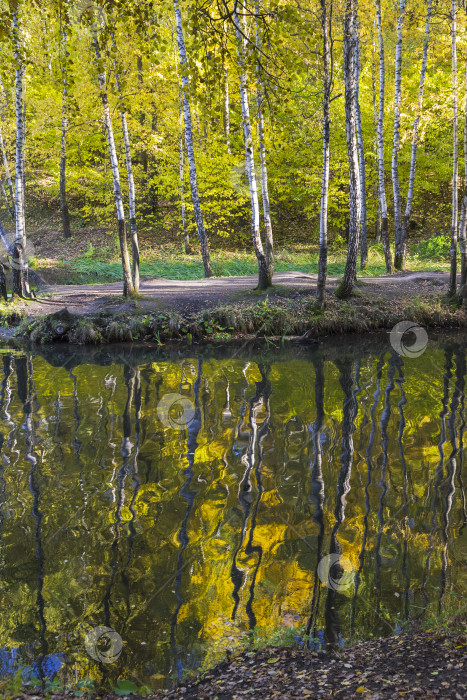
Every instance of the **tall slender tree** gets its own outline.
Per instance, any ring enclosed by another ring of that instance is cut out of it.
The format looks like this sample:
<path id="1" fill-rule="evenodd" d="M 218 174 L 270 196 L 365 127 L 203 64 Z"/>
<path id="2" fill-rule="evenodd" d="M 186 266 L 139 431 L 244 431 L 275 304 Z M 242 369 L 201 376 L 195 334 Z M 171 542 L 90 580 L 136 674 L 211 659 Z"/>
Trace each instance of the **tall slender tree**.
<path id="1" fill-rule="evenodd" d="M 123 273 L 123 292 L 124 296 L 130 296 L 133 292 L 133 286 L 127 242 L 124 208 L 121 190 L 119 167 L 107 91 L 107 83 L 104 63 L 101 53 L 97 36 L 94 36 L 92 41 L 97 65 L 99 86 L 104 115 L 104 125 L 107 137 L 108 146 L 112 172 L 115 202 L 116 206 L 118 226 L 118 232 Z"/>
<path id="2" fill-rule="evenodd" d="M 322 174 L 321 187 L 319 255 L 317 290 L 317 302 L 319 307 L 324 307 L 326 300 L 326 290 L 328 243 L 328 211 L 330 164 L 330 109 L 333 75 L 332 42 L 331 32 L 332 22 L 333 0 L 320 0 L 321 10 L 321 25 L 323 48 L 322 58 L 323 62 L 323 126 L 322 149 Z"/>
<path id="3" fill-rule="evenodd" d="M 355 58 L 356 64 L 356 123 L 359 163 L 360 183 L 361 193 L 360 216 L 360 244 L 361 260 L 360 265 L 362 270 L 366 267 L 368 255 L 367 226 L 367 209 L 366 186 L 366 167 L 360 103 L 360 26 L 358 16 L 358 0 L 355 0 L 355 6 L 356 44 Z"/>
<path id="4" fill-rule="evenodd" d="M 181 90 L 180 89 L 179 100 L 179 122 L 180 126 L 179 131 L 179 156 L 180 178 L 180 191 L 181 213 L 182 226 L 184 238 L 184 249 L 186 254 L 190 254 L 193 252 L 190 243 L 190 237 L 187 224 L 186 217 L 185 190 L 185 171 L 184 167 L 185 157 L 185 153 L 183 133 L 183 121 L 182 98 Z"/>
<path id="5" fill-rule="evenodd" d="M 388 214 L 385 183 L 384 139 L 384 118 L 385 96 L 385 56 L 381 9 L 381 0 L 376 0 L 377 25 L 379 49 L 379 103 L 377 128 L 378 160 L 378 173 L 379 203 L 381 214 L 381 234 L 385 258 L 386 270 L 388 273 L 392 273 L 392 259 L 389 238 Z"/>
<path id="6" fill-rule="evenodd" d="M 68 43 L 69 39 L 67 29 L 67 16 L 61 17 L 62 23 L 60 34 L 61 38 L 60 47 L 61 58 L 62 94 L 62 113 L 61 136 L 60 163 L 60 204 L 62 219 L 62 226 L 64 238 L 71 238 L 70 220 L 67 199 L 67 184 L 66 179 L 67 171 L 66 167 L 67 163 L 67 145 L 68 123 L 68 90 L 69 86 L 68 73 Z"/>
<path id="7" fill-rule="evenodd" d="M 402 46 L 403 38 L 402 31 L 406 5 L 406 0 L 399 0 L 399 10 L 397 22 L 397 32 L 395 62 L 395 85 L 394 108 L 394 125 L 392 155 L 392 174 L 394 205 L 395 250 L 394 265 L 397 270 L 402 270 L 404 265 L 404 256 L 402 236 L 401 205 L 401 199 L 399 173 L 399 163 L 398 158 L 400 146 L 400 126 L 401 104 L 401 82 L 402 60 Z"/>
<path id="8" fill-rule="evenodd" d="M 426 75 L 432 11 L 432 4 L 433 0 L 428 0 L 426 18 L 421 70 L 420 77 L 417 108 L 412 131 L 412 141 L 411 158 L 408 191 L 405 212 L 402 225 L 401 238 L 402 259 L 405 263 L 407 246 L 408 230 L 412 208 L 417 158 L 417 150 L 419 134 L 419 126 L 422 112 L 425 81 Z"/>
<path id="9" fill-rule="evenodd" d="M 121 122 L 124 147 L 129 194 L 129 205 L 130 229 L 132 252 L 132 281 L 134 293 L 139 293 L 140 283 L 140 257 L 136 215 L 135 181 L 134 180 L 133 167 L 125 101 L 122 92 L 119 66 L 117 60 L 117 47 L 114 33 L 112 31 L 112 40 L 115 53 L 115 59 L 114 63 L 115 71 L 115 81 L 119 104 Z"/>
<path id="10" fill-rule="evenodd" d="M 258 59 L 256 63 L 257 95 L 257 113 L 259 156 L 260 160 L 262 197 L 265 235 L 265 250 L 268 273 L 272 280 L 274 265 L 274 248 L 270 204 L 266 155 L 264 117 L 265 90 L 260 60 Z M 255 5 L 256 37 L 256 45 L 257 57 L 262 53 L 262 38 L 259 24 L 260 8 L 259 0 L 256 0 Z"/>
<path id="11" fill-rule="evenodd" d="M 25 67 L 24 51 L 20 34 L 19 9 L 17 2 L 11 2 L 13 45 L 14 49 L 16 98 L 16 167 L 15 190 L 15 218 L 16 222 L 15 243 L 13 254 L 13 293 L 21 297 L 29 296 L 28 267 L 25 253 L 26 243 L 25 203 L 24 188 L 24 154 L 25 138 L 23 86 Z"/>
<path id="12" fill-rule="evenodd" d="M 246 39 L 245 14 L 242 15 L 242 23 L 240 20 L 237 8 L 237 3 L 234 3 L 233 16 L 237 42 L 237 52 L 239 65 L 240 85 L 240 94 L 243 122 L 243 133 L 245 153 L 246 173 L 249 184 L 252 220 L 251 226 L 254 251 L 258 262 L 258 289 L 267 289 L 272 283 L 272 271 L 268 267 L 268 262 L 265 254 L 261 237 L 258 193 L 256 177 L 252 133 L 247 86 L 248 82 L 246 64 Z"/>
<path id="13" fill-rule="evenodd" d="M 356 105 L 357 99 L 356 82 L 357 78 L 356 69 L 357 35 L 355 7 L 355 0 L 346 0 L 344 14 L 344 61 L 346 134 L 349 169 L 350 209 L 348 247 L 346 266 L 343 279 L 338 289 L 338 296 L 345 298 L 351 295 L 356 281 L 360 231 L 361 203 L 361 185 L 359 173 L 359 165 L 356 126 Z"/>
<path id="14" fill-rule="evenodd" d="M 452 210 L 451 233 L 450 262 L 450 269 L 449 294 L 451 297 L 455 296 L 457 287 L 457 237 L 458 215 L 458 121 L 457 98 L 457 5 L 456 0 L 451 0 L 451 27 L 452 49 L 452 98 L 453 120 L 453 164 L 452 187 Z"/>
<path id="15" fill-rule="evenodd" d="M 210 257 L 208 240 L 204 225 L 197 180 L 197 172 L 194 151 L 192 126 L 191 109 L 189 97 L 188 61 L 184 38 L 181 12 L 178 0 L 173 1 L 176 20 L 176 30 L 179 55 L 182 87 L 184 118 L 186 145 L 190 176 L 190 183 L 193 206 L 198 235 L 200 241 L 205 277 L 212 277 L 212 269 Z"/>

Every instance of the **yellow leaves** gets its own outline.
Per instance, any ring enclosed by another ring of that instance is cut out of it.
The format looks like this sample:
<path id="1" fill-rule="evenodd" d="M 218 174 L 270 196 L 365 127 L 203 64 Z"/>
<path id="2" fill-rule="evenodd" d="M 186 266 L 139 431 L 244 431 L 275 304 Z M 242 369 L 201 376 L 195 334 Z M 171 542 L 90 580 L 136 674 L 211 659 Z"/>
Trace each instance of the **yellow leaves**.
<path id="1" fill-rule="evenodd" d="M 272 657 L 267 660 L 268 665 L 269 664 L 273 664 L 277 663 L 280 659 L 280 657 L 276 656 L 277 657 Z"/>

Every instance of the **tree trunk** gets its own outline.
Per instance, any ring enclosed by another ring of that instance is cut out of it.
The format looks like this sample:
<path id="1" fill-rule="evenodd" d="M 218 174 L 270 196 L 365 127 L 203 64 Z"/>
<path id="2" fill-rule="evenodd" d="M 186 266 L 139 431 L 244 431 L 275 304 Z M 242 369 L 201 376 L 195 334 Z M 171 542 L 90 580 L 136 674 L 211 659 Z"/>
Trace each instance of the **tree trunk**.
<path id="1" fill-rule="evenodd" d="M 265 246 L 266 262 L 272 283 L 274 267 L 274 248 L 269 196 L 268 181 L 264 127 L 263 102 L 265 97 L 264 86 L 262 79 L 260 62 L 257 61 L 256 69 L 257 75 L 257 109 L 258 131 L 258 139 L 261 174 L 261 181 L 263 210 L 265 233 Z M 256 45 L 258 53 L 262 48 L 262 38 L 260 32 L 258 19 L 260 9 L 258 0 L 256 0 L 255 6 L 256 20 Z"/>
<path id="2" fill-rule="evenodd" d="M 180 126 L 179 131 L 179 148 L 180 170 L 180 189 L 181 211 L 182 226 L 184 238 L 184 248 L 187 255 L 192 254 L 193 251 L 191 247 L 189 234 L 187 226 L 186 213 L 184 179 L 184 151 L 183 130 L 182 97 L 180 90 L 179 105 L 179 122 Z"/>
<path id="3" fill-rule="evenodd" d="M 194 151 L 191 114 L 189 95 L 188 63 L 183 33 L 181 13 L 179 5 L 179 0 L 174 0 L 174 9 L 176 18 L 177 32 L 177 39 L 180 61 L 184 116 L 186 146 L 189 166 L 191 192 L 195 218 L 199 240 L 200 240 L 203 263 L 206 278 L 212 276 L 212 270 L 207 236 L 204 225 L 199 194 L 197 179 L 197 174 Z"/>
<path id="4" fill-rule="evenodd" d="M 63 51 L 62 62 L 62 117 L 61 140 L 60 169 L 60 204 L 62 219 L 63 234 L 65 239 L 71 237 L 69 214 L 66 189 L 66 171 L 67 149 L 68 113 L 68 106 L 67 102 L 68 92 L 68 83 L 67 62 L 68 52 L 67 45 L 68 37 L 66 31 L 62 29 L 62 47 Z"/>
<path id="5" fill-rule="evenodd" d="M 385 59 L 381 12 L 381 0 L 376 0 L 377 22 L 379 45 L 379 72 L 380 76 L 379 95 L 379 108 L 377 134 L 378 148 L 378 173 L 379 199 L 381 211 L 381 234 L 383 245 L 387 273 L 392 273 L 392 260 L 389 239 L 389 233 L 387 203 L 385 185 L 384 148 L 384 135 L 383 131 L 384 115 L 385 91 Z"/>
<path id="6" fill-rule="evenodd" d="M 330 102 L 332 82 L 332 64 L 330 35 L 331 25 L 330 20 L 328 24 L 327 0 L 320 0 L 321 6 L 321 21 L 323 45 L 323 76 L 324 80 L 323 91 L 323 133 L 322 150 L 323 154 L 322 167 L 322 177 L 320 211 L 320 229 L 318 275 L 317 286 L 317 302 L 322 309 L 325 305 L 326 301 L 327 254 L 329 178 L 330 174 Z M 332 0 L 330 6 L 330 18 L 332 15 Z"/>
<path id="7" fill-rule="evenodd" d="M 263 290 L 272 285 L 272 274 L 268 268 L 260 233 L 260 226 L 259 205 L 256 178 L 252 135 L 247 88 L 247 83 L 245 47 L 245 32 L 244 21 L 241 25 L 235 4 L 233 15 L 237 41 L 237 50 L 240 73 L 240 93 L 243 122 L 243 131 L 245 150 L 246 172 L 249 184 L 252 215 L 252 236 L 254 249 L 258 263 L 258 289 Z"/>
<path id="8" fill-rule="evenodd" d="M 464 165 L 465 191 L 464 198 L 462 203 L 459 227 L 459 244 L 461 256 L 461 279 L 460 284 L 461 290 L 467 282 L 467 243 L 466 239 L 467 217 L 467 59 L 466 61 L 465 88 L 464 115 Z M 459 300 L 463 302 L 463 298 Z"/>
<path id="9" fill-rule="evenodd" d="M 229 83 L 229 79 L 226 55 L 227 36 L 226 33 L 226 25 L 224 22 L 224 37 L 223 54 L 224 88 L 224 131 L 228 154 L 231 154 L 230 135 L 230 106 Z"/>
<path id="10" fill-rule="evenodd" d="M 116 206 L 118 225 L 118 232 L 122 265 L 123 273 L 123 293 L 125 297 L 131 295 L 133 290 L 129 256 L 128 252 L 123 202 L 121 192 L 120 177 L 118 161 L 106 88 L 106 78 L 100 53 L 99 45 L 96 36 L 93 40 L 94 50 L 98 67 L 98 76 L 104 115 L 104 124 L 107 137 L 113 180 L 114 193 Z"/>
<path id="11" fill-rule="evenodd" d="M 360 177 L 361 201 L 361 206 L 360 215 L 361 219 L 360 226 L 360 243 L 361 261 L 360 266 L 363 270 L 367 263 L 368 252 L 367 231 L 367 213 L 366 190 L 366 173 L 364 147 L 359 96 L 360 62 L 360 44 L 359 31 L 358 8 L 358 0 L 355 0 L 356 49 L 356 54 L 355 58 L 356 64 L 356 123 L 358 146 Z"/>
<path id="12" fill-rule="evenodd" d="M 395 62 L 395 87 L 394 110 L 394 125 L 392 159 L 392 175 L 393 185 L 394 207 L 395 245 L 395 252 L 394 265 L 397 270 L 402 270 L 405 263 L 402 236 L 401 209 L 401 201 L 399 175 L 398 158 L 400 143 L 400 122 L 401 100 L 401 78 L 402 56 L 402 29 L 406 3 L 406 0 L 399 0 L 399 15 L 397 21 L 397 36 Z"/>
<path id="13" fill-rule="evenodd" d="M 456 0 L 451 0 L 452 42 L 452 93 L 453 115 L 453 165 L 452 188 L 452 214 L 451 237 L 450 260 L 450 274 L 449 289 L 448 293 L 451 297 L 455 296 L 457 287 L 457 236 L 458 214 L 458 123 L 457 100 L 457 7 Z"/>
<path id="14" fill-rule="evenodd" d="M 16 153 L 15 204 L 16 220 L 15 243 L 12 265 L 13 269 L 13 294 L 23 297 L 29 295 L 27 262 L 25 258 L 26 237 L 25 218 L 24 183 L 24 115 L 23 92 L 24 62 L 19 30 L 19 26 L 17 10 L 15 9 L 12 14 L 13 20 L 13 37 L 16 71 Z"/>
<path id="15" fill-rule="evenodd" d="M 115 58 L 115 79 L 119 104 L 122 129 L 129 194 L 130 233 L 131 237 L 132 253 L 132 268 L 133 276 L 132 280 L 133 288 L 133 293 L 139 294 L 140 284 L 140 259 L 138 235 L 137 231 L 136 212 L 135 188 L 131 150 L 126 111 L 123 99 L 117 61 Z M 117 49 L 114 35 L 112 32 L 112 39 L 115 53 Z"/>
<path id="16" fill-rule="evenodd" d="M 412 207 L 413 200 L 417 153 L 419 126 L 422 111 L 425 80 L 427 65 L 432 9 L 432 0 L 428 0 L 425 27 L 425 34 L 419 87 L 417 111 L 413 126 L 411 159 L 409 181 L 408 191 L 405 211 L 401 234 L 402 240 L 402 258 L 405 263 L 407 246 L 408 230 Z"/>
<path id="17" fill-rule="evenodd" d="M 344 19 L 344 60 L 346 136 L 349 166 L 350 211 L 349 216 L 349 234 L 347 260 L 343 279 L 337 293 L 342 298 L 348 298 L 352 293 L 353 287 L 356 281 L 360 230 L 361 194 L 356 127 L 356 54 L 357 42 L 355 9 L 354 0 L 346 0 Z"/>
<path id="18" fill-rule="evenodd" d="M 374 137 L 374 173 L 376 173 L 376 182 L 374 186 L 374 193 L 377 204 L 377 216 L 375 226 L 375 242 L 378 243 L 381 241 L 381 204 L 379 195 L 378 172 L 378 111 L 377 104 L 376 81 L 376 20 L 373 23 L 373 42 L 372 65 L 372 95 L 373 115 Z"/>

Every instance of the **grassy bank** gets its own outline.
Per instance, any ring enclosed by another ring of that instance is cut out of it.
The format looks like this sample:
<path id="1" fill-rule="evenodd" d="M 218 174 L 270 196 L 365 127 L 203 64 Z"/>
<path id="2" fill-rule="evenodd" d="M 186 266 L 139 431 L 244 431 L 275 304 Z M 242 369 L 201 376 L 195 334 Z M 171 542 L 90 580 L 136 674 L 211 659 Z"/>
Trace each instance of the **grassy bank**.
<path id="1" fill-rule="evenodd" d="M 97 312 L 88 314 L 73 314 L 64 310 L 45 316 L 27 316 L 28 309 L 20 323 L 14 310 L 10 309 L 3 317 L 3 325 L 15 325 L 14 336 L 38 343 L 67 342 L 73 344 L 97 345 L 103 343 L 148 342 L 161 344 L 172 340 L 225 342 L 233 338 L 257 336 L 278 341 L 290 337 L 302 337 L 309 341 L 331 335 L 389 329 L 400 321 L 409 319 L 425 327 L 467 328 L 467 310 L 449 304 L 441 293 L 436 294 L 389 296 L 383 288 L 376 293 L 365 290 L 366 284 L 361 282 L 357 287 L 356 293 L 350 300 L 342 301 L 331 294 L 325 311 L 316 308 L 314 293 L 273 288 L 269 295 L 258 296 L 252 292 L 239 302 L 229 302 L 211 309 L 183 313 L 150 311 L 139 301 L 124 304 L 122 299 L 113 299 L 111 303 L 102 305 Z M 9 305 L 3 305 L 3 313 L 7 310 Z"/>

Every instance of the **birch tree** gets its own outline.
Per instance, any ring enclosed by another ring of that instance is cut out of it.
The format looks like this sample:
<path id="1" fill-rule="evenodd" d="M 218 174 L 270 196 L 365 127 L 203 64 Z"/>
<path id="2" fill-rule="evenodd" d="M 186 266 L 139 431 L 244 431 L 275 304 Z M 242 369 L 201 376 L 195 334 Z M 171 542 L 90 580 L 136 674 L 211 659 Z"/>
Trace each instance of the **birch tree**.
<path id="1" fill-rule="evenodd" d="M 122 199 L 119 167 L 111 118 L 106 83 L 106 77 L 104 65 L 101 55 L 98 40 L 95 35 L 92 41 L 98 69 L 98 78 L 103 109 L 104 117 L 104 123 L 107 139 L 112 172 L 114 193 L 117 214 L 119 242 L 123 273 L 123 296 L 130 296 L 133 292 L 133 287 L 127 243 L 124 208 Z"/>
<path id="2" fill-rule="evenodd" d="M 181 89 L 180 91 L 179 98 L 179 156 L 180 178 L 180 192 L 181 214 L 182 226 L 184 238 L 184 250 L 187 255 L 193 253 L 190 243 L 190 238 L 186 218 L 185 189 L 185 175 L 184 168 L 185 154 L 183 134 L 183 122 L 182 99 Z"/>
<path id="3" fill-rule="evenodd" d="M 339 297 L 346 298 L 351 295 L 356 281 L 360 231 L 361 201 L 361 183 L 360 179 L 356 125 L 356 81 L 357 77 L 356 71 L 357 35 L 356 29 L 355 0 L 346 0 L 344 14 L 344 65 L 346 137 L 349 168 L 349 180 L 350 202 L 348 249 L 346 265 L 343 279 L 337 291 Z"/>
<path id="4" fill-rule="evenodd" d="M 394 108 L 394 124 L 392 158 L 392 174 L 394 205 L 395 250 L 394 265 L 397 270 L 402 270 L 404 265 L 404 259 L 402 235 L 401 208 L 401 201 L 398 157 L 400 145 L 400 123 L 401 101 L 401 80 L 402 58 L 402 40 L 403 42 L 402 30 L 406 4 L 406 0 L 399 0 L 399 12 L 397 22 L 397 32 L 395 62 L 395 85 Z"/>
<path id="5" fill-rule="evenodd" d="M 465 189 L 464 196 L 461 208 L 461 212 L 459 226 L 459 243 L 461 258 L 461 275 L 459 295 L 461 303 L 463 299 L 464 290 L 466 290 L 467 278 L 467 243 L 466 239 L 467 217 L 467 61 L 466 59 L 465 82 L 464 105 L 464 167 Z"/>
<path id="6" fill-rule="evenodd" d="M 61 51 L 62 95 L 62 113 L 61 136 L 60 165 L 60 204 L 62 219 L 62 226 L 64 238 L 70 238 L 71 234 L 69 212 L 67 200 L 66 175 L 67 151 L 68 117 L 68 89 L 69 85 L 68 80 L 68 35 L 66 29 L 66 23 L 61 29 Z"/>
<path id="7" fill-rule="evenodd" d="M 265 250 L 268 273 L 272 284 L 272 279 L 274 267 L 274 246 L 270 207 L 270 203 L 266 157 L 265 135 L 264 124 L 263 103 L 265 99 L 265 94 L 264 85 L 260 61 L 258 59 L 256 63 L 257 95 L 257 110 L 258 140 L 261 174 L 261 184 L 264 222 L 265 238 Z M 255 4 L 256 38 L 256 44 L 257 56 L 262 52 L 262 39 L 259 26 L 259 16 L 260 12 L 259 1 L 257 0 Z"/>
<path id="8" fill-rule="evenodd" d="M 179 0 L 173 0 L 176 22 L 176 30 L 179 55 L 182 87 L 184 119 L 186 145 L 190 176 L 190 183 L 193 206 L 198 235 L 200 241 L 202 257 L 204 267 L 205 277 L 212 277 L 212 269 L 210 257 L 208 240 L 204 225 L 197 180 L 197 172 L 194 151 L 191 112 L 189 93 L 188 62 L 183 32 L 182 18 L 179 4 Z"/>
<path id="9" fill-rule="evenodd" d="M 17 3 L 11 3 L 12 17 L 12 33 L 14 53 L 15 71 L 16 105 L 16 166 L 15 189 L 15 244 L 13 252 L 13 283 L 12 292 L 20 297 L 29 296 L 28 269 L 27 260 L 25 255 L 26 241 L 24 184 L 24 148 L 25 142 L 24 121 L 23 83 L 25 70 L 24 65 L 24 51 L 21 40 L 20 31 L 18 9 Z"/>
<path id="10" fill-rule="evenodd" d="M 6 93 L 2 79 L 0 78 L 1 101 L 0 118 L 0 146 L 1 154 L 5 176 L 9 194 L 5 193 L 5 200 L 8 211 L 11 217 L 15 218 L 15 197 L 8 157 L 3 137 L 3 130 L 2 128 L 5 121 L 5 114 L 8 102 Z"/>
<path id="11" fill-rule="evenodd" d="M 328 219 L 329 182 L 330 172 L 330 107 L 332 84 L 332 41 L 331 36 L 332 0 L 330 0 L 328 17 L 328 9 L 327 0 L 320 0 L 321 8 L 321 24 L 323 47 L 323 127 L 322 150 L 322 175 L 321 190 L 319 255 L 317 289 L 317 302 L 319 307 L 324 307 L 326 300 L 326 283 L 327 273 Z"/>
<path id="12" fill-rule="evenodd" d="M 134 293 L 139 293 L 140 285 L 140 257 L 138 235 L 137 231 L 136 210 L 135 187 L 131 150 L 127 119 L 126 108 L 122 93 L 119 69 L 116 56 L 114 63 L 115 71 L 115 81 L 118 98 L 123 138 L 129 194 L 129 205 L 130 229 L 132 252 L 132 284 Z M 117 52 L 117 48 L 114 34 L 112 32 L 112 40 L 115 53 Z"/>
<path id="13" fill-rule="evenodd" d="M 368 252 L 367 231 L 367 211 L 366 188 L 366 172 L 364 146 L 361 115 L 359 90 L 360 86 L 360 30 L 358 16 L 358 0 L 355 0 L 356 49 L 355 53 L 356 69 L 356 122 L 359 162 L 361 197 L 361 208 L 360 215 L 361 219 L 360 226 L 360 233 L 361 269 L 364 269 L 367 263 Z"/>
<path id="14" fill-rule="evenodd" d="M 449 289 L 448 293 L 451 297 L 455 296 L 457 287 L 457 236 L 458 214 L 458 123 L 457 100 L 457 7 L 456 0 L 451 0 L 451 27 L 452 49 L 452 98 L 453 120 L 453 164 L 452 187 L 452 209 L 451 232 L 450 263 L 450 274 Z"/>
<path id="15" fill-rule="evenodd" d="M 409 181 L 405 212 L 402 226 L 401 237 L 401 245 L 403 265 L 405 264 L 407 245 L 408 229 L 412 208 L 417 158 L 417 151 L 419 131 L 419 125 L 422 112 L 425 81 L 427 66 L 432 10 L 432 4 L 433 0 L 428 0 L 425 27 L 421 72 L 420 76 L 417 109 L 412 132 L 412 143 Z"/>
<path id="16" fill-rule="evenodd" d="M 381 4 L 381 0 L 376 0 L 377 25 L 379 50 L 379 103 L 377 133 L 378 155 L 378 171 L 379 203 L 381 214 L 381 235 L 385 257 L 386 271 L 392 273 L 392 259 L 389 241 L 389 234 L 388 215 L 385 182 L 384 141 L 384 118 L 385 96 L 385 59 L 384 40 L 382 27 Z"/>
<path id="17" fill-rule="evenodd" d="M 251 226 L 254 251 L 258 262 L 258 289 L 263 290 L 272 285 L 272 270 L 269 269 L 261 238 L 260 225 L 259 205 L 255 166 L 252 134 L 247 87 L 246 52 L 246 33 L 245 18 L 243 14 L 241 25 L 237 9 L 237 5 L 235 2 L 233 12 L 233 19 L 235 27 L 239 68 L 240 96 L 242 111 L 242 122 L 245 153 L 246 173 L 249 185 L 252 221 Z"/>
<path id="18" fill-rule="evenodd" d="M 230 133 L 230 100 L 229 79 L 229 75 L 227 61 L 227 29 L 226 24 L 224 21 L 222 54 L 224 79 L 224 131 L 226 144 L 228 153 L 231 154 Z"/>

